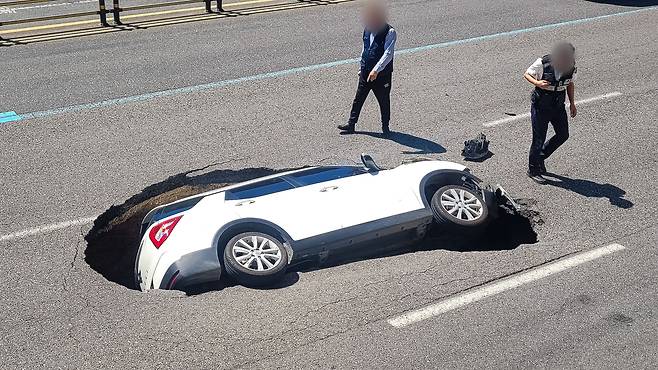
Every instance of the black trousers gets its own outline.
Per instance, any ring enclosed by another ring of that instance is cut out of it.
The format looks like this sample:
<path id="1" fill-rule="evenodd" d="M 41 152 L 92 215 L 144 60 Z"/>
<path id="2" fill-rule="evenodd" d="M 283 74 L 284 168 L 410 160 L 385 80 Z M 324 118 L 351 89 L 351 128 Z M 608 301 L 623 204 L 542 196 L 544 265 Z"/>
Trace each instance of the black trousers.
<path id="1" fill-rule="evenodd" d="M 361 110 L 370 91 L 372 90 L 380 106 L 381 118 L 382 127 L 388 127 L 390 120 L 390 96 L 392 77 L 392 73 L 380 74 L 375 81 L 367 82 L 366 80 L 368 76 L 362 71 L 359 77 L 359 81 L 357 91 L 353 103 L 348 124 L 355 125 L 358 121 Z"/>
<path id="2" fill-rule="evenodd" d="M 548 157 L 569 138 L 568 118 L 564 104 L 561 102 L 558 104 L 553 104 L 549 105 L 533 103 L 531 107 L 532 135 L 532 142 L 529 153 L 529 171 L 537 173 L 542 162 Z M 549 123 L 554 127 L 555 135 L 546 141 Z"/>

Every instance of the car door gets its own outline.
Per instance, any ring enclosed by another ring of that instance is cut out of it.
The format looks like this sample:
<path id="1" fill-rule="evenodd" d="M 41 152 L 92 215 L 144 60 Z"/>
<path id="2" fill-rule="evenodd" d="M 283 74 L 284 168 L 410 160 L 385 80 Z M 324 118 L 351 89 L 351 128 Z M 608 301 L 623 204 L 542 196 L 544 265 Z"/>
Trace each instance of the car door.
<path id="1" fill-rule="evenodd" d="M 404 181 L 396 178 L 399 174 L 393 171 L 384 170 L 375 172 L 369 172 L 361 175 L 348 178 L 343 185 L 343 196 L 351 205 L 351 209 L 344 221 L 344 226 L 348 227 L 393 217 L 416 210 L 418 203 L 411 189 L 404 185 Z"/>
<path id="2" fill-rule="evenodd" d="M 349 214 L 352 210 L 351 200 L 345 195 L 349 194 L 349 189 L 346 185 L 352 177 L 360 175 L 366 172 L 363 168 L 359 167 L 345 166 L 324 166 L 310 169 L 287 175 L 286 178 L 300 188 L 305 190 L 310 198 L 318 200 L 314 216 L 319 223 L 326 224 L 326 227 L 316 227 L 318 232 L 322 229 L 338 230 L 348 225 Z"/>
<path id="3" fill-rule="evenodd" d="M 373 203 L 382 204 L 380 209 L 384 217 L 390 217 L 396 215 L 412 212 L 424 207 L 418 200 L 416 193 L 416 187 L 420 184 L 414 184 L 414 188 L 410 187 L 410 183 L 408 178 L 404 172 L 396 171 L 396 169 L 380 171 L 375 179 L 374 184 L 368 184 L 364 183 L 363 186 L 371 186 L 376 187 L 379 191 L 377 199 L 372 199 Z"/>
<path id="4" fill-rule="evenodd" d="M 386 170 L 370 172 L 361 167 L 342 166 L 316 168 L 308 171 L 290 175 L 293 181 L 302 186 L 316 186 L 320 191 L 332 192 L 332 197 L 327 197 L 333 203 L 327 207 L 325 213 L 328 218 L 337 218 L 342 229 L 398 215 L 416 210 L 418 203 L 413 192 L 402 179 L 397 179 L 401 174 Z"/>
<path id="5" fill-rule="evenodd" d="M 275 177 L 226 191 L 226 201 L 232 203 L 240 218 L 246 219 L 251 218 L 265 220 L 273 223 L 288 233 L 293 240 L 299 240 L 330 232 L 339 229 L 341 225 L 338 216 L 340 206 L 337 202 L 338 196 L 336 191 L 338 187 L 331 185 L 315 184 L 311 186 L 298 186 L 284 177 Z"/>

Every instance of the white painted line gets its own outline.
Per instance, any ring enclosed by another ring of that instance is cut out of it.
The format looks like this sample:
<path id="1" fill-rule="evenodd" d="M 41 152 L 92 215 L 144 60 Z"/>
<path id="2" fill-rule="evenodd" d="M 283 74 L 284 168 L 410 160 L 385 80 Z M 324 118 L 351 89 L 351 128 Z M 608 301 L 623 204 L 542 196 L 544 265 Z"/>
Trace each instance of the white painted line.
<path id="1" fill-rule="evenodd" d="M 524 114 L 520 114 L 493 121 L 487 122 L 482 125 L 485 127 L 491 127 L 496 126 L 501 124 L 523 119 L 530 117 L 530 113 L 522 113 Z"/>
<path id="2" fill-rule="evenodd" d="M 40 5 L 36 5 L 20 7 L 15 7 L 11 8 L 7 7 L 2 7 L 8 9 L 7 13 L 15 13 L 16 11 L 25 10 L 38 9 L 42 8 L 59 7 L 69 5 L 73 5 L 91 3 L 97 2 L 97 0 L 82 0 L 78 1 L 66 2 L 56 3 L 52 3 Z M 1 14 L 2 9 L 0 9 Z"/>
<path id="3" fill-rule="evenodd" d="M 12 14 L 16 12 L 12 9 L 8 7 L 4 6 L 0 6 L 0 15 L 5 14 Z"/>
<path id="4" fill-rule="evenodd" d="M 625 247 L 619 244 L 611 244 L 556 261 L 535 269 L 508 277 L 494 283 L 486 285 L 441 301 L 426 307 L 411 311 L 388 320 L 389 324 L 397 328 L 401 328 L 420 321 L 434 317 L 447 312 L 478 301 L 483 299 L 518 287 L 566 270 L 579 265 L 613 253 L 625 249 Z"/>
<path id="5" fill-rule="evenodd" d="M 530 117 L 530 113 L 529 112 L 513 116 L 512 116 L 493 121 L 487 122 L 482 125 L 485 127 L 491 127 L 499 125 L 503 123 L 513 122 L 514 121 L 524 119 Z M 606 94 L 585 99 L 576 102 L 579 105 L 586 104 L 597 101 L 617 97 L 623 94 L 620 92 L 612 92 Z"/>
<path id="6" fill-rule="evenodd" d="M 580 104 L 585 104 L 596 101 L 616 97 L 622 95 L 622 93 L 617 91 L 618 92 L 613 92 L 598 96 L 585 99 L 581 100 L 576 103 Z"/>
<path id="7" fill-rule="evenodd" d="M 83 225 L 94 221 L 97 217 L 84 217 L 86 218 L 81 218 L 53 224 L 45 225 L 40 226 L 8 234 L 0 235 L 0 242 L 7 241 L 15 240 L 34 235 L 42 234 L 54 231 L 71 227 Z"/>

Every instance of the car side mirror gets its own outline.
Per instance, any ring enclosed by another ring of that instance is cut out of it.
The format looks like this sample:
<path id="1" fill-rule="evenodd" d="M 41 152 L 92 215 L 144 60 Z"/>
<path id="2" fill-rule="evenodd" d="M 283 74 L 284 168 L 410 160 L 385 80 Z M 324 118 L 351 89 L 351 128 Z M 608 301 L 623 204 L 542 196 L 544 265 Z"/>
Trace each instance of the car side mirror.
<path id="1" fill-rule="evenodd" d="M 363 153 L 361 155 L 361 160 L 365 167 L 371 172 L 377 172 L 381 170 L 381 168 L 376 164 L 374 160 L 369 154 Z"/>

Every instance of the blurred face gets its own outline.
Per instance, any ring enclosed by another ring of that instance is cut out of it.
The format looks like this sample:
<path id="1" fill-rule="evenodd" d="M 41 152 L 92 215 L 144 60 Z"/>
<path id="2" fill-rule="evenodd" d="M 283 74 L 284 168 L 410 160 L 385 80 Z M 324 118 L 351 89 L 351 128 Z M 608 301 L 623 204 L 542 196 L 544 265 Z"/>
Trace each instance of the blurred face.
<path id="1" fill-rule="evenodd" d="M 573 68 L 575 64 L 575 56 L 572 50 L 568 48 L 564 47 L 562 48 L 556 48 L 553 52 L 552 56 L 553 64 L 555 68 L 561 71 L 567 71 Z"/>
<path id="2" fill-rule="evenodd" d="M 381 29 L 386 23 L 386 11 L 383 5 L 375 1 L 371 1 L 366 4 L 362 11 L 362 20 L 366 28 L 370 31 L 377 31 Z"/>

